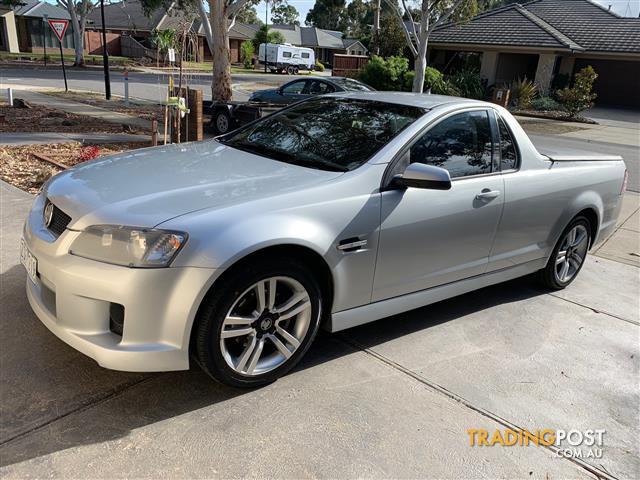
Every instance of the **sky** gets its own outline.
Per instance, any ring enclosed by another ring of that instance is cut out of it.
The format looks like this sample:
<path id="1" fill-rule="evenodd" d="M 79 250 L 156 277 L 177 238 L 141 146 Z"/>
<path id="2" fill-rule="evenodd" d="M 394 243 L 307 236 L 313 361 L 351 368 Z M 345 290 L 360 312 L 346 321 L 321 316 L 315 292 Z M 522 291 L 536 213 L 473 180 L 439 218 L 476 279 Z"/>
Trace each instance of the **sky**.
<path id="1" fill-rule="evenodd" d="M 595 0 L 595 2 L 600 4 L 607 8 L 611 5 L 612 10 L 623 16 L 627 16 L 638 17 L 640 10 L 640 0 Z M 301 24 L 303 25 L 308 11 L 313 7 L 315 0 L 288 0 L 289 4 L 294 6 L 300 13 L 299 19 Z M 263 0 L 256 8 L 258 13 L 258 17 L 264 22 L 265 14 L 265 4 Z M 526 0 L 522 0 L 523 4 Z"/>

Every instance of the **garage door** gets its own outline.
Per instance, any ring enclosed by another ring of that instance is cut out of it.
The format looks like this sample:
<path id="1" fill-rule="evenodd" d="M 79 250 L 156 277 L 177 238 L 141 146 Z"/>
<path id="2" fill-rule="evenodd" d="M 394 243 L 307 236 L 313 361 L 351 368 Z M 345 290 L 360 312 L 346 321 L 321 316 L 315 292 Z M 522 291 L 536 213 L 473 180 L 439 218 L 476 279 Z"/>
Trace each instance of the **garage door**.
<path id="1" fill-rule="evenodd" d="M 640 107 L 640 88 L 638 88 L 640 75 L 640 61 L 597 60 L 583 59 L 576 59 L 574 72 L 576 72 L 590 64 L 593 67 L 599 76 L 594 85 L 594 91 L 599 96 L 596 100 L 596 105 L 601 106 L 611 105 L 618 106 Z"/>

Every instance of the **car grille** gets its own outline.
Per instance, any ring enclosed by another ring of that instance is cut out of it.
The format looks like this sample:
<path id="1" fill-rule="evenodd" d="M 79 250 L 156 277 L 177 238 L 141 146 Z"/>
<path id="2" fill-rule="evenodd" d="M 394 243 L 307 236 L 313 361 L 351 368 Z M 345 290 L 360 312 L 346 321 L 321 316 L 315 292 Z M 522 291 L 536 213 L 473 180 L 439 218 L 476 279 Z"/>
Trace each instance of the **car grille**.
<path id="1" fill-rule="evenodd" d="M 64 231 L 71 220 L 71 217 L 58 208 L 57 206 L 53 205 L 53 209 L 52 218 L 50 223 L 47 228 L 57 236 L 61 235 Z"/>

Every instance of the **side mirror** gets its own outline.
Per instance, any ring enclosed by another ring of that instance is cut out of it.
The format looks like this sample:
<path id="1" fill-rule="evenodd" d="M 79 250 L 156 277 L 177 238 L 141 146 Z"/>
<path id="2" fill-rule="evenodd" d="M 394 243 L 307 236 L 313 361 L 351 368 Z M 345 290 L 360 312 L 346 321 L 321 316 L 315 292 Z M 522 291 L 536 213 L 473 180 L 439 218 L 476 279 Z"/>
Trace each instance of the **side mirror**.
<path id="1" fill-rule="evenodd" d="M 392 181 L 392 186 L 401 187 L 408 187 L 439 190 L 447 190 L 451 189 L 451 181 L 449 173 L 446 169 L 421 163 L 413 163 L 408 165 L 403 174 L 395 176 Z"/>

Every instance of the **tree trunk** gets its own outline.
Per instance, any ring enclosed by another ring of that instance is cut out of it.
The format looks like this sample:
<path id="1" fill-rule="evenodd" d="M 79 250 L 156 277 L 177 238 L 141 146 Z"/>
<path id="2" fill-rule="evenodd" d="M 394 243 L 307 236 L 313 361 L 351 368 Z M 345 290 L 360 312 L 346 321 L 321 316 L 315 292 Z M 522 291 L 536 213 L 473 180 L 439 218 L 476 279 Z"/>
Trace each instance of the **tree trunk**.
<path id="1" fill-rule="evenodd" d="M 70 15 L 71 19 L 72 26 L 72 30 L 74 42 L 75 57 L 74 64 L 76 66 L 84 66 L 84 49 L 83 34 L 80 27 L 80 22 L 79 22 L 77 13 L 75 9 L 75 4 L 73 0 L 68 0 L 67 5 L 67 9 Z"/>
<path id="2" fill-rule="evenodd" d="M 381 4 L 381 0 L 376 0 L 375 11 L 374 9 L 373 38 L 375 39 L 374 46 L 374 54 L 379 56 L 380 52 L 379 38 L 380 30 L 380 22 Z"/>
<path id="3" fill-rule="evenodd" d="M 230 101 L 232 97 L 230 60 L 229 56 L 230 50 L 229 39 L 227 27 L 227 17 L 224 0 L 209 0 L 213 47 L 212 53 L 213 61 L 212 98 L 215 101 L 221 101 L 225 102 Z"/>
<path id="4" fill-rule="evenodd" d="M 203 0 L 197 0 L 196 2 L 198 9 L 199 18 L 203 28 L 210 53 L 213 55 L 213 44 L 214 46 L 213 38 L 210 21 L 208 14 L 205 9 Z"/>
<path id="5" fill-rule="evenodd" d="M 421 20 L 418 35 L 418 43 L 417 54 L 415 57 L 415 67 L 414 65 L 415 74 L 412 89 L 413 92 L 422 93 L 424 88 L 425 70 L 427 66 L 427 53 L 429 30 L 430 0 L 423 0 L 421 10 Z"/>

